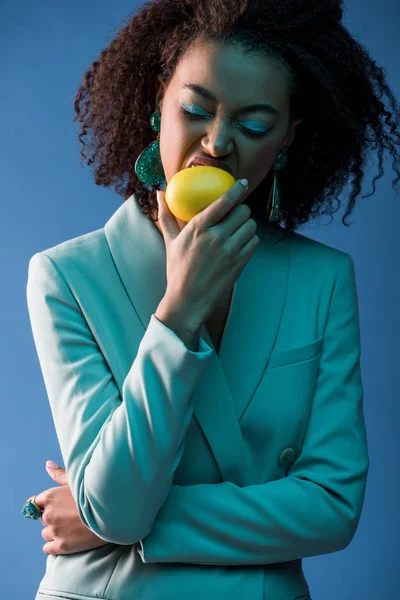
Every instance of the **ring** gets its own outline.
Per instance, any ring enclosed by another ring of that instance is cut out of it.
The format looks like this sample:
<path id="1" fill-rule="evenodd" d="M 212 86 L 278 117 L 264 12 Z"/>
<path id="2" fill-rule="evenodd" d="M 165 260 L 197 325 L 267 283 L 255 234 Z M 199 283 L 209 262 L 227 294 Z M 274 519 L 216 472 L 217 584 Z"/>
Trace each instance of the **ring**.
<path id="1" fill-rule="evenodd" d="M 32 500 L 27 500 L 24 505 L 21 511 L 21 514 L 27 518 L 34 519 L 40 519 L 45 509 L 41 509 L 35 502 L 36 494 Z"/>

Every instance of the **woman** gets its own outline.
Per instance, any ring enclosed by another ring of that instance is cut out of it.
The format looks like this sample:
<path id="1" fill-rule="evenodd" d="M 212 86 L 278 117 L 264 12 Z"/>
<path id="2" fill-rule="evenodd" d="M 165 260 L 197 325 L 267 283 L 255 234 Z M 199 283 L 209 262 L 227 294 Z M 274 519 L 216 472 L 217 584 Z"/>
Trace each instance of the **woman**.
<path id="1" fill-rule="evenodd" d="M 383 147 L 390 149 L 396 167 L 399 109 L 380 68 L 343 25 L 341 1 L 152 0 L 136 13 L 87 72 L 74 104 L 84 135 L 92 129 L 92 153 L 87 164 L 97 161 L 95 184 L 113 187 L 126 199 L 103 228 L 37 253 L 30 260 L 27 294 L 32 329 L 66 471 L 60 486 L 33 496 L 27 508 L 43 522 L 47 565 L 36 598 L 131 600 L 175 599 L 304 600 L 311 597 L 301 559 L 346 549 L 356 531 L 363 505 L 369 462 L 363 407 L 358 309 L 353 258 L 348 254 L 300 235 L 294 229 L 333 208 L 333 198 L 354 175 L 355 183 L 344 220 L 351 212 L 361 185 L 366 150 L 374 144 L 382 164 Z M 187 223 L 174 218 L 157 189 L 197 156 L 231 171 L 237 181 L 227 193 Z M 390 99 L 394 117 L 381 102 L 383 92 Z M 160 135 L 156 144 L 149 123 Z M 247 190 L 237 180 L 247 178 Z"/>

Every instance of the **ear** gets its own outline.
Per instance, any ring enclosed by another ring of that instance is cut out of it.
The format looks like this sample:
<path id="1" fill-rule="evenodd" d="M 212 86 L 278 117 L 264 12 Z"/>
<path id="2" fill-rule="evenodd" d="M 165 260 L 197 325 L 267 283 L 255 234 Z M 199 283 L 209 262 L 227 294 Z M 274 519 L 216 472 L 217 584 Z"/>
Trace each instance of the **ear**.
<path id="1" fill-rule="evenodd" d="M 285 141 L 281 149 L 289 147 L 293 141 L 296 133 L 296 129 L 298 125 L 302 123 L 305 119 L 300 119 L 295 121 L 290 125 L 288 133 L 284 141 Z"/>
<path id="2" fill-rule="evenodd" d="M 157 109 L 160 113 L 163 100 L 167 87 L 167 86 L 162 78 L 160 74 L 158 74 L 156 78 L 157 89 L 156 94 L 156 99 L 155 101 Z"/>

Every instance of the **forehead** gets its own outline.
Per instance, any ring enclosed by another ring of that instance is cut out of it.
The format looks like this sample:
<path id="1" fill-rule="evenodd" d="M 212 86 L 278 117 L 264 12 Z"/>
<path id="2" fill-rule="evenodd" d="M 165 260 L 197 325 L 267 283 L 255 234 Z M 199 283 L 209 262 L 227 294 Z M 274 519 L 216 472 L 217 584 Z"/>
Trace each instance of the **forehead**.
<path id="1" fill-rule="evenodd" d="M 196 46 L 187 51 L 178 64 L 172 82 L 176 90 L 181 90 L 186 82 L 195 83 L 211 89 L 220 102 L 229 103 L 233 106 L 249 104 L 253 102 L 269 102 L 280 110 L 287 109 L 289 100 L 289 76 L 286 67 L 272 58 L 256 55 L 247 55 L 239 49 L 210 43 Z M 187 91 L 183 93 L 191 94 L 193 92 Z"/>

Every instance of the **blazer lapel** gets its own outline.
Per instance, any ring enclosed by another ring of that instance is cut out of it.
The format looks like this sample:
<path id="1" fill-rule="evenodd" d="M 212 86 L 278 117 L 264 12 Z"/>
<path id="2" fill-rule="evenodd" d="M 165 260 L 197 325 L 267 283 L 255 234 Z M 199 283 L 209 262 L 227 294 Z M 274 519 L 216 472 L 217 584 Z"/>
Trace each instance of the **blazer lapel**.
<path id="1" fill-rule="evenodd" d="M 196 387 L 194 416 L 208 443 L 221 474 L 222 480 L 231 481 L 241 486 L 249 485 L 254 481 L 251 462 L 248 458 L 240 427 L 240 421 L 267 366 L 279 328 L 287 291 L 289 260 L 288 244 L 284 228 L 275 233 L 268 225 L 259 224 L 257 232 L 260 238 L 260 244 L 240 275 L 234 287 L 231 305 L 221 343 L 219 356 L 214 352 L 203 376 Z M 141 211 L 136 197 L 132 194 L 114 213 L 104 227 L 105 234 L 113 260 L 135 311 L 146 330 L 166 290 L 166 254 L 164 241 L 158 230 Z M 212 342 L 204 324 L 200 330 L 201 337 L 213 348 Z"/>

